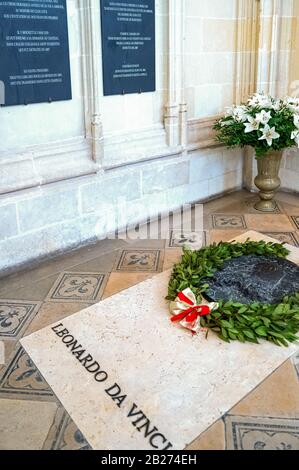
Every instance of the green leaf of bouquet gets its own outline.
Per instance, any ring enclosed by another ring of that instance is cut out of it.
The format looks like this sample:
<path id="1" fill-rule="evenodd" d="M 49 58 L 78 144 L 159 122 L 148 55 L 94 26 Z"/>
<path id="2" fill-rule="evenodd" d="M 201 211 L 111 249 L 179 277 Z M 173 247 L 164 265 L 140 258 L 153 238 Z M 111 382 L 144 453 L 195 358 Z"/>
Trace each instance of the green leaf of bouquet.
<path id="1" fill-rule="evenodd" d="M 255 339 L 255 335 L 252 330 L 243 330 L 244 335 L 249 338 L 251 339 Z"/>
<path id="2" fill-rule="evenodd" d="M 268 336 L 268 332 L 266 327 L 263 327 L 261 326 L 257 328 L 256 327 L 255 331 L 257 335 L 261 336 L 266 337 Z"/>

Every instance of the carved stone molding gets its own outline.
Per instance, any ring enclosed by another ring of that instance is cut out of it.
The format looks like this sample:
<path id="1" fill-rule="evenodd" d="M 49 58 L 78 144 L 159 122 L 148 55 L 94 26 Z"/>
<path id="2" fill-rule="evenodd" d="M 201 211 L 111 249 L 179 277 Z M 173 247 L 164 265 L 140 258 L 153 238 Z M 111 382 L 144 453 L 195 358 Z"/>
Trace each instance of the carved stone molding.
<path id="1" fill-rule="evenodd" d="M 83 54 L 82 59 L 84 98 L 85 118 L 86 138 L 91 139 L 93 160 L 97 162 L 101 162 L 103 158 L 103 129 L 100 110 L 101 71 L 100 59 L 101 53 L 100 9 L 100 4 L 99 0 L 79 0 L 81 30 L 82 50 Z"/>
<path id="2" fill-rule="evenodd" d="M 215 121 L 222 116 L 218 115 L 202 119 L 192 119 L 188 121 L 188 144 L 187 148 L 189 152 L 197 149 L 204 149 L 219 146 L 215 139 L 215 132 L 213 128 Z"/>
<path id="3" fill-rule="evenodd" d="M 186 145 L 187 129 L 187 107 L 184 90 L 185 86 L 184 81 L 184 43 L 185 21 L 185 0 L 169 0 L 169 4 L 168 43 L 168 52 L 169 56 L 168 63 L 168 101 L 165 106 L 165 113 L 164 120 L 167 139 L 167 144 L 172 147 L 180 145 Z"/>
<path id="4" fill-rule="evenodd" d="M 85 138 L 79 137 L 64 142 L 54 143 L 47 143 L 42 145 L 27 147 L 26 151 L 17 153 L 13 150 L 8 152 L 1 158 L 0 167 L 0 194 L 4 194 L 73 178 L 92 174 L 97 172 L 97 166 L 93 160 L 87 157 L 90 153 L 90 146 Z"/>

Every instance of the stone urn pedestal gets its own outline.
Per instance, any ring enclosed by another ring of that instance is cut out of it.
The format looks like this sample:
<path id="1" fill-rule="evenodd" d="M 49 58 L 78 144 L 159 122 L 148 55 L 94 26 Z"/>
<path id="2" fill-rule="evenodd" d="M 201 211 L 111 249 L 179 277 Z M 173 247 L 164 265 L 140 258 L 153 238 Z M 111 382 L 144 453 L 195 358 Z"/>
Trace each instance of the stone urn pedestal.
<path id="1" fill-rule="evenodd" d="M 283 153 L 282 149 L 281 151 L 270 151 L 264 156 L 257 159 L 258 174 L 255 180 L 255 184 L 260 191 L 259 196 L 261 200 L 254 205 L 255 209 L 262 212 L 273 212 L 277 209 L 277 204 L 274 198 L 275 191 L 280 188 L 281 182 L 279 176 L 279 172 Z"/>

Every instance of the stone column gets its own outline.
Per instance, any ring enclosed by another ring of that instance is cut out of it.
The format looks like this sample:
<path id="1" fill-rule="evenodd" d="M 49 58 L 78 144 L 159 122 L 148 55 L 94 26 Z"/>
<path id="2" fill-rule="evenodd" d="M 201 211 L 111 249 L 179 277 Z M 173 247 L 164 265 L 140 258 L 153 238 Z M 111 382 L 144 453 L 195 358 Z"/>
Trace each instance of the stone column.
<path id="1" fill-rule="evenodd" d="M 93 160 L 101 164 L 103 159 L 103 129 L 100 111 L 100 91 L 102 90 L 101 75 L 101 69 L 102 67 L 100 62 L 101 54 L 100 12 L 100 4 L 98 0 L 79 0 L 81 24 L 81 35 L 83 55 L 83 77 L 85 116 L 86 138 L 91 140 L 92 154 Z"/>
<path id="2" fill-rule="evenodd" d="M 169 34 L 168 41 L 169 39 L 168 87 L 168 101 L 165 107 L 165 117 L 164 115 L 167 143 L 170 147 L 185 146 L 187 138 L 187 106 L 185 98 L 184 86 L 184 41 L 185 19 L 185 4 L 184 0 L 169 0 Z"/>

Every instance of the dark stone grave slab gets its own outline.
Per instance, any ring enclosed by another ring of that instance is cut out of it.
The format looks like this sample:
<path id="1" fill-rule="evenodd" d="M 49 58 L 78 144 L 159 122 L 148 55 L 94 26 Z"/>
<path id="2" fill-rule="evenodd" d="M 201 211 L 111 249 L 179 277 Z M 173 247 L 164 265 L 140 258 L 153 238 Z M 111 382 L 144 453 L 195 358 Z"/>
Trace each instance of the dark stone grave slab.
<path id="1" fill-rule="evenodd" d="M 274 256 L 268 256 L 249 255 L 231 259 L 225 262 L 222 269 L 215 273 L 214 277 L 206 280 L 209 285 L 209 289 L 204 296 L 212 301 L 223 300 L 233 300 L 245 304 L 249 304 L 255 301 L 270 304 L 276 304 L 281 302 L 284 296 L 299 292 L 299 267 L 288 260 Z"/>

